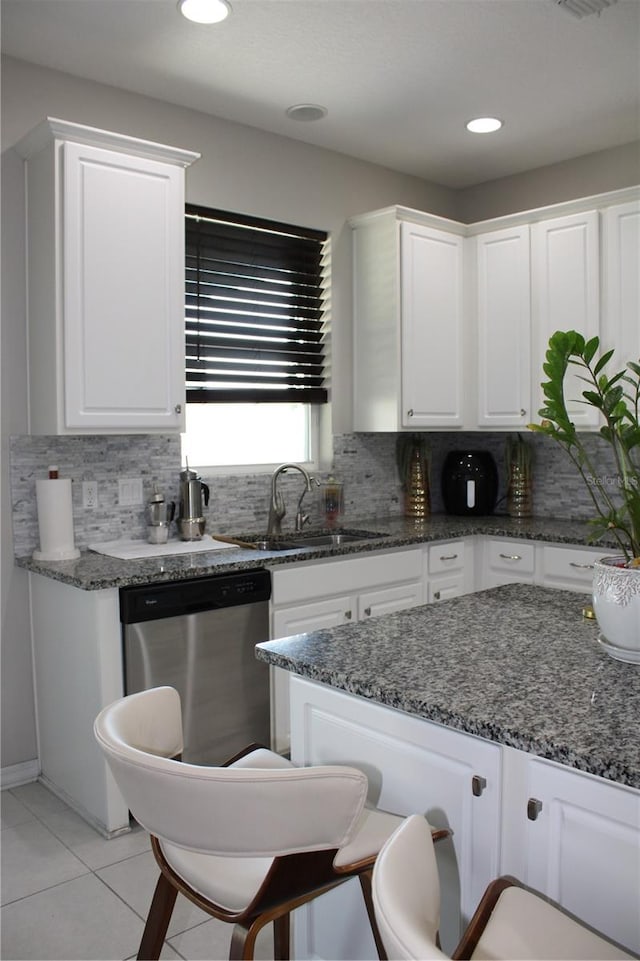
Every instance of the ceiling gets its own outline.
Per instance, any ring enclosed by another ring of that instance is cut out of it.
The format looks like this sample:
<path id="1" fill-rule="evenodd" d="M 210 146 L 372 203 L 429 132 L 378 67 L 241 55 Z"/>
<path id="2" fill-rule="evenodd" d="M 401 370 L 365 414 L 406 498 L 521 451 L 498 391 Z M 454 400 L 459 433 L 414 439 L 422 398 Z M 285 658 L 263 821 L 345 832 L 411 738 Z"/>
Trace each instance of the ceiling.
<path id="1" fill-rule="evenodd" d="M 598 13 L 578 18 L 552 0 L 231 0 L 232 14 L 223 24 L 205 26 L 190 23 L 178 14 L 175 0 L 2 0 L 2 51 L 11 56 L 294 138 L 458 189 L 640 139 L 640 0 L 619 0 Z M 324 104 L 329 115 L 315 123 L 288 119 L 285 108 L 300 103 Z M 504 128 L 496 134 L 472 135 L 463 126 L 469 118 L 488 114 L 503 118 Z"/>

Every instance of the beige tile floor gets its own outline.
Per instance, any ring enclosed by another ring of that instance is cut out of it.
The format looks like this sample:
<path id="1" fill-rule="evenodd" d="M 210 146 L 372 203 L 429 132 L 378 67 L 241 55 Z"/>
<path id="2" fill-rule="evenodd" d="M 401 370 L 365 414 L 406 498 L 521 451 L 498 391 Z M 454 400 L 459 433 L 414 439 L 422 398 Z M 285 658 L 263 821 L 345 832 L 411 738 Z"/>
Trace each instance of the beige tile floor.
<path id="1" fill-rule="evenodd" d="M 135 958 L 158 873 L 146 834 L 137 824 L 130 833 L 112 840 L 106 840 L 65 804 L 37 782 L 1 792 L 0 957 L 5 961 L 22 959 L 104 961 Z M 227 958 L 231 926 L 214 920 L 179 895 L 161 958 L 212 961 Z M 262 931 L 256 944 L 256 959 L 273 958 L 270 926 Z"/>

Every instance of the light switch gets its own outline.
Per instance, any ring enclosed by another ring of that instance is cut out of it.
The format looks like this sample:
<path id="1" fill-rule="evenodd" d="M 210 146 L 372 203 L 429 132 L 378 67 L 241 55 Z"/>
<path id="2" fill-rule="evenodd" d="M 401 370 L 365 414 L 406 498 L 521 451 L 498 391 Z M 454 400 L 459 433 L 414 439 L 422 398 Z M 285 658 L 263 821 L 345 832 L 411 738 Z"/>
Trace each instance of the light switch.
<path id="1" fill-rule="evenodd" d="M 120 506 L 136 506 L 143 504 L 143 495 L 142 478 L 119 478 L 118 483 L 118 501 Z"/>

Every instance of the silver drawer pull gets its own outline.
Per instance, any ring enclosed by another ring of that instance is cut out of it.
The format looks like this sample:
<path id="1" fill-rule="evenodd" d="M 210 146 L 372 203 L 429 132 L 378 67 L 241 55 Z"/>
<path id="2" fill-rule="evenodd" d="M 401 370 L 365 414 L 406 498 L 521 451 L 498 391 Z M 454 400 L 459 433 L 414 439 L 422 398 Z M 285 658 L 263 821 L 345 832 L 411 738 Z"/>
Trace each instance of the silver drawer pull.
<path id="1" fill-rule="evenodd" d="M 482 795 L 487 785 L 486 778 L 475 774 L 472 778 L 472 790 L 473 796 L 478 797 Z"/>
<path id="2" fill-rule="evenodd" d="M 352 611 L 350 610 L 348 610 L 344 612 L 344 615 L 345 619 L 349 620 L 352 619 Z"/>
<path id="3" fill-rule="evenodd" d="M 527 805 L 527 818 L 532 821 L 537 820 L 538 816 L 542 810 L 543 806 L 542 801 L 535 798 L 529 798 Z"/>
<path id="4" fill-rule="evenodd" d="M 454 555 L 441 555 L 440 557 L 440 561 L 448 561 L 457 559 L 458 555 L 456 554 L 452 554 Z"/>
<path id="5" fill-rule="evenodd" d="M 370 606 L 369 606 L 365 608 L 364 611 L 365 616 L 371 616 L 372 610 Z"/>
<path id="6" fill-rule="evenodd" d="M 502 559 L 508 560 L 517 561 L 522 559 L 520 555 L 514 555 L 502 553 L 500 553 L 499 556 Z"/>
<path id="7" fill-rule="evenodd" d="M 569 565 L 570 566 L 574 568 L 583 569 L 593 569 L 594 565 L 592 564 L 585 564 L 574 562 L 570 562 Z"/>
<path id="8" fill-rule="evenodd" d="M 414 415 L 414 411 L 413 409 L 409 409 L 407 412 L 407 414 L 409 417 L 413 417 Z"/>
<path id="9" fill-rule="evenodd" d="M 435 593 L 434 591 L 434 600 L 440 600 L 441 596 L 441 592 L 440 591 L 436 591 Z"/>

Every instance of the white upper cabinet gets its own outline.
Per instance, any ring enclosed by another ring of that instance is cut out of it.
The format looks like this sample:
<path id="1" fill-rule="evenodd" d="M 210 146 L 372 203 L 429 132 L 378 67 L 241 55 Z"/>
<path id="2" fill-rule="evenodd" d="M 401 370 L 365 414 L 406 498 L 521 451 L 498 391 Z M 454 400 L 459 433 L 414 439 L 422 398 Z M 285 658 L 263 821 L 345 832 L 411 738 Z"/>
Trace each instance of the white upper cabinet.
<path id="1" fill-rule="evenodd" d="M 534 337 L 533 346 L 534 369 L 540 372 L 539 382 L 544 379 L 543 366 L 549 339 L 557 330 L 577 330 L 587 339 L 600 334 L 600 286 L 599 215 L 596 210 L 537 222 L 531 226 L 532 260 L 532 304 Z M 590 429 L 598 426 L 598 412 L 581 402 L 582 392 L 588 387 L 576 374 L 568 374 L 565 390 L 568 411 L 577 429 Z M 534 390 L 534 419 L 538 419 L 537 410 L 544 405 L 544 397 L 541 388 Z"/>
<path id="2" fill-rule="evenodd" d="M 184 170 L 198 154 L 59 121 L 47 121 L 22 142 L 20 150 L 27 159 L 30 388 L 31 432 L 41 434 L 175 431 L 183 428 L 185 388 L 184 355 Z"/>
<path id="3" fill-rule="evenodd" d="M 459 428 L 463 425 L 462 401 L 463 379 L 463 238 L 441 230 L 404 222 L 401 226 L 401 302 L 402 426 L 414 429 Z"/>
<path id="4" fill-rule="evenodd" d="M 484 428 L 521 428 L 531 421 L 531 315 L 529 226 L 525 225 L 491 232 L 475 236 L 476 308 L 478 348 L 478 397 L 477 426 Z"/>
<path id="5" fill-rule="evenodd" d="M 354 236 L 354 430 L 381 431 L 452 429 L 517 430 L 538 419 L 544 398 L 540 384 L 546 379 L 543 366 L 550 336 L 557 330 L 579 330 L 587 339 L 599 335 L 605 348 L 617 348 L 612 369 L 640 356 L 640 191 L 638 187 L 467 225 L 396 206 L 351 219 Z M 598 413 L 580 402 L 586 385 L 570 372 L 567 394 L 569 412 L 578 430 L 598 429 Z"/>
<path id="6" fill-rule="evenodd" d="M 428 216 L 411 218 L 413 212 L 396 207 L 351 219 L 354 235 L 354 429 L 364 431 L 391 431 L 462 427 L 463 355 L 463 225 Z"/>
<path id="7" fill-rule="evenodd" d="M 606 349 L 613 347 L 616 351 L 610 367 L 611 371 L 619 369 L 629 360 L 639 361 L 640 355 L 640 200 L 608 207 L 603 216 L 603 300 L 602 343 Z"/>

